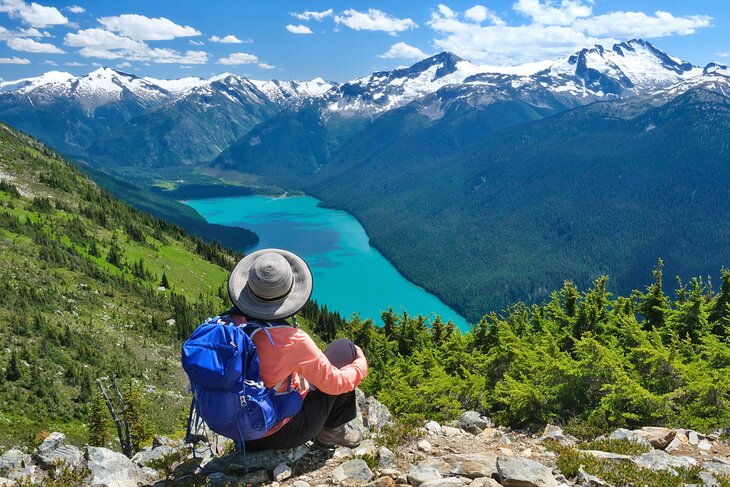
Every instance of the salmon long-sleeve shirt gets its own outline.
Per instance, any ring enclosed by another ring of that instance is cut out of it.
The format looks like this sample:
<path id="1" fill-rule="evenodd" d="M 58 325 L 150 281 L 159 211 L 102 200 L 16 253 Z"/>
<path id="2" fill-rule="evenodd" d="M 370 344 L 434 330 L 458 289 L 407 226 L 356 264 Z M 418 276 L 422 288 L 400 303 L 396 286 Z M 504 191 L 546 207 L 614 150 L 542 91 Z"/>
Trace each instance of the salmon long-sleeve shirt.
<path id="1" fill-rule="evenodd" d="M 354 362 L 341 368 L 335 367 L 307 334 L 300 329 L 288 326 L 274 326 L 266 329 L 274 343 L 273 347 L 264 329 L 256 332 L 252 338 L 258 353 L 261 379 L 267 387 L 274 387 L 279 392 L 286 390 L 288 383 L 287 378 L 292 375 L 292 388 L 297 389 L 303 400 L 312 386 L 326 394 L 335 395 L 353 391 L 366 376 L 368 371 L 367 360 L 362 356 L 356 358 Z M 267 432 L 266 437 L 278 430 L 291 419 L 286 418 Z"/>

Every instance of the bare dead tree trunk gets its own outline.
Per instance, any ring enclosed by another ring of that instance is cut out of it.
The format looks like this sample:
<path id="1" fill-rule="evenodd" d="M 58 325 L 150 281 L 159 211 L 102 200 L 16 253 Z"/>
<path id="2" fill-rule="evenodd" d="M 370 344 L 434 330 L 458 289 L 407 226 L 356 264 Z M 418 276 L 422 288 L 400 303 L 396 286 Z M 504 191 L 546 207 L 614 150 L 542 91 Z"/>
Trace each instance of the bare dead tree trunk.
<path id="1" fill-rule="evenodd" d="M 132 450 L 131 439 L 129 432 L 129 426 L 127 422 L 122 420 L 117 413 L 100 379 L 96 379 L 96 383 L 99 389 L 116 426 L 121 448 L 124 455 L 131 458 L 133 454 Z M 118 396 L 123 405 L 123 400 L 114 379 L 114 385 L 117 391 Z"/>
<path id="2" fill-rule="evenodd" d="M 134 454 L 131 436 L 129 422 L 125 420 L 123 423 L 125 429 L 126 441 L 129 450 L 129 454 L 125 453 L 130 459 Z M 115 375 L 112 379 L 115 390 L 118 398 L 123 409 L 126 407 L 125 402 L 118 386 Z"/>

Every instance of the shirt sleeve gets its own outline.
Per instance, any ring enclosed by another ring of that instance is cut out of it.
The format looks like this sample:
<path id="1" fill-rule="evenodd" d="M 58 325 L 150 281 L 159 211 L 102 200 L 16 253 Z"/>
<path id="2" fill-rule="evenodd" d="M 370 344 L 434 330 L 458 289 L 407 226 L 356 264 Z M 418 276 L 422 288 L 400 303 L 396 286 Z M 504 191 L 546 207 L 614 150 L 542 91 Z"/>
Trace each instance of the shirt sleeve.
<path id="1" fill-rule="evenodd" d="M 335 395 L 353 391 L 367 375 L 368 367 L 365 357 L 359 357 L 352 363 L 340 368 L 334 366 L 306 333 L 301 332 L 300 342 L 291 357 L 295 362 L 294 369 L 310 383 L 326 394 Z"/>

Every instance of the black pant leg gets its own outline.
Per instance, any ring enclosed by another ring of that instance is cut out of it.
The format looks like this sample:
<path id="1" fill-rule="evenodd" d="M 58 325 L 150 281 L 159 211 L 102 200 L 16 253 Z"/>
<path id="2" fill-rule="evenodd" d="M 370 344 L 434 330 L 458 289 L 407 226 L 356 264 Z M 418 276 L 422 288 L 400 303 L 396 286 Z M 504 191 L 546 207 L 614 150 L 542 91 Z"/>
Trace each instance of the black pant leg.
<path id="1" fill-rule="evenodd" d="M 311 390 L 304 399 L 302 409 L 294 416 L 278 431 L 267 437 L 246 442 L 246 448 L 253 450 L 286 449 L 301 445 L 315 437 L 323 427 L 333 428 L 349 422 L 356 417 L 356 399 L 354 391 L 336 395 L 330 395 L 318 390 Z M 333 365 L 340 367 L 353 362 L 356 356 L 354 345 L 349 339 L 339 339 L 332 343 L 324 353 Z"/>

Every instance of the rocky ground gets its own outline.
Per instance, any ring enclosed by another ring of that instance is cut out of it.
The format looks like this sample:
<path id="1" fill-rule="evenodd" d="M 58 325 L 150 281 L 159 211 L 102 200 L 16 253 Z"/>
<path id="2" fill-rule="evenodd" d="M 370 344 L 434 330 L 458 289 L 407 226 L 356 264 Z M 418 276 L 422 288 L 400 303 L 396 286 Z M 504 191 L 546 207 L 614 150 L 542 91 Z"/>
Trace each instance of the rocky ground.
<path id="1" fill-rule="evenodd" d="M 432 421 L 412 430 L 393 430 L 388 410 L 373 398 L 366 398 L 360 394 L 358 400 L 360 414 L 353 424 L 369 437 L 357 448 L 323 448 L 310 444 L 288 451 L 251 452 L 228 452 L 231 443 L 202 434 L 195 450 L 181 441 L 162 437 L 130 459 L 109 449 L 88 446 L 82 449 L 65 443 L 65 437 L 59 433 L 51 433 L 35 451 L 7 450 L 0 458 L 0 485 L 43 484 L 47 486 L 94 485 L 117 487 L 136 487 L 140 485 L 238 485 L 267 484 L 273 487 L 303 487 L 333 485 L 365 485 L 369 487 L 394 487 L 398 485 L 418 487 L 543 487 L 633 485 L 679 485 L 730 486 L 730 444 L 716 435 L 705 435 L 689 430 L 648 427 L 633 431 L 620 429 L 592 442 L 580 442 L 555 426 L 547 425 L 542 435 L 532 435 L 494 426 L 491 421 L 475 412 L 466 412 L 458 422 L 442 425 Z M 612 483 L 595 474 L 603 473 Z"/>

